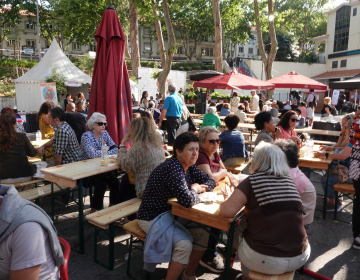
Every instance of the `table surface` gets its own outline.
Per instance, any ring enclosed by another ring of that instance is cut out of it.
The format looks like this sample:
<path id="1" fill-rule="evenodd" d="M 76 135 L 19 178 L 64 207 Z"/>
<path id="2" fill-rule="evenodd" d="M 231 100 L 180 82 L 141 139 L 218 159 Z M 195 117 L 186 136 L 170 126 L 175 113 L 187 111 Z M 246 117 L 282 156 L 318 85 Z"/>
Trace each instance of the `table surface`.
<path id="1" fill-rule="evenodd" d="M 214 190 L 217 194 L 217 201 L 211 204 L 207 204 L 201 203 L 195 205 L 191 208 L 186 208 L 182 206 L 178 203 L 176 198 L 171 198 L 168 202 L 172 207 L 172 212 L 174 215 L 182 217 L 209 226 L 228 231 L 232 222 L 240 215 L 242 211 L 239 211 L 235 217 L 229 218 L 225 218 L 219 215 L 220 204 L 223 202 L 223 196 L 220 188 L 225 186 L 225 182 L 228 182 L 228 178 L 224 180 L 220 181 L 218 186 L 216 186 Z"/>
<path id="2" fill-rule="evenodd" d="M 249 129 L 254 130 L 256 129 L 254 124 L 248 123 L 239 123 L 238 126 L 238 128 L 245 128 Z M 201 119 L 194 119 L 194 123 L 201 125 L 203 122 L 203 120 Z M 224 121 L 222 125 L 226 125 L 224 123 Z"/>
<path id="3" fill-rule="evenodd" d="M 324 130 L 316 129 L 302 128 L 300 129 L 296 129 L 294 130 L 298 133 L 304 133 L 320 135 L 333 136 L 340 136 L 340 133 L 342 132 L 338 131 Z"/>
<path id="4" fill-rule="evenodd" d="M 50 139 L 42 139 L 41 142 L 41 146 L 45 144 L 50 141 L 52 140 Z M 37 141 L 31 141 L 31 144 L 37 149 L 40 147 L 37 145 Z"/>
<path id="5" fill-rule="evenodd" d="M 31 163 L 39 162 L 42 160 L 40 158 L 34 157 L 28 157 L 28 162 Z"/>
<path id="6" fill-rule="evenodd" d="M 332 161 L 332 159 L 318 158 L 314 158 L 313 155 L 306 157 L 304 155 L 305 151 L 305 147 L 302 147 L 300 150 L 300 156 L 299 160 L 300 162 L 299 166 L 303 167 L 307 167 L 317 169 L 327 170 L 328 166 Z M 320 147 L 320 145 L 314 145 L 313 152 L 318 151 Z"/>

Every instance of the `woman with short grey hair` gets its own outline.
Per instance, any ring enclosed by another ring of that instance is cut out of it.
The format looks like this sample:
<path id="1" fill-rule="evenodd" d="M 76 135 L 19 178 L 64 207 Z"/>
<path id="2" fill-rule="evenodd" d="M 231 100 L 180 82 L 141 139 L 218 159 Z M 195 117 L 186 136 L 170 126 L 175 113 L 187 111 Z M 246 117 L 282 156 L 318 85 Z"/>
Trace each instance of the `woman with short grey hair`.
<path id="1" fill-rule="evenodd" d="M 250 171 L 251 175 L 241 182 L 232 193 L 228 186 L 223 192 L 225 201 L 220 205 L 220 216 L 232 219 L 245 205 L 245 217 L 234 234 L 234 239 L 232 251 L 234 258 L 237 249 L 244 280 L 248 280 L 250 270 L 271 275 L 277 275 L 296 270 L 306 263 L 310 255 L 310 247 L 304 226 L 302 214 L 302 203 L 297 189 L 289 175 L 290 171 L 285 154 L 278 146 L 262 142 L 255 149 Z"/>
<path id="2" fill-rule="evenodd" d="M 93 130 L 94 124 L 96 124 L 96 122 L 97 122 L 99 118 L 103 118 L 106 122 L 106 116 L 100 113 L 96 112 L 94 113 L 93 113 L 91 117 L 89 119 L 87 123 L 87 126 L 89 130 Z"/>
<path id="3" fill-rule="evenodd" d="M 222 122 L 217 114 L 216 109 L 215 107 L 209 107 L 208 109 L 208 113 L 204 115 L 203 119 L 203 123 L 200 128 L 201 129 L 206 126 L 211 126 L 217 129 L 217 127 L 221 125 Z"/>

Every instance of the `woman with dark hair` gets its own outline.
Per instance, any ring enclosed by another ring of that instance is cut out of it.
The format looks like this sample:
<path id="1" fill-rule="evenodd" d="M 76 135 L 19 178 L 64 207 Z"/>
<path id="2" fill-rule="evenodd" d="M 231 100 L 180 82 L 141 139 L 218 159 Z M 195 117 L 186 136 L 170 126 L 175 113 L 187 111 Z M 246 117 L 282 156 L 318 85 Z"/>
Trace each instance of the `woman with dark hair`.
<path id="1" fill-rule="evenodd" d="M 289 138 L 298 143 L 300 142 L 300 140 L 297 136 L 297 134 L 294 130 L 294 129 L 296 125 L 299 121 L 296 112 L 292 110 L 289 110 L 283 115 L 278 124 L 278 129 L 281 130 L 282 134 L 281 138 L 283 139 L 287 139 Z"/>
<path id="2" fill-rule="evenodd" d="M 16 127 L 16 116 L 12 114 L 6 113 L 0 115 L 0 183 L 11 183 L 27 181 L 31 180 L 34 173 L 35 173 L 31 165 L 28 161 L 27 156 L 34 157 L 36 154 L 36 150 L 31 144 L 25 133 L 17 133 L 15 129 Z"/>
<path id="3" fill-rule="evenodd" d="M 230 166 L 238 166 L 242 164 L 249 156 L 247 151 L 245 148 L 245 140 L 242 132 L 236 129 L 240 121 L 239 117 L 236 115 L 229 115 L 225 117 L 225 124 L 228 130 L 222 132 L 219 136 L 219 140 L 220 138 L 222 144 L 223 150 L 222 160 L 225 167 Z"/>
<path id="4" fill-rule="evenodd" d="M 26 132 L 23 125 L 22 121 L 17 121 L 16 124 L 16 132 L 19 132 L 26 133 Z M 11 109 L 7 107 L 6 107 L 1 110 L 1 114 L 9 113 L 14 115 L 17 118 L 18 117 L 15 112 Z"/>
<path id="5" fill-rule="evenodd" d="M 224 103 L 221 109 L 220 116 L 226 116 L 231 113 L 230 108 L 230 104 L 228 103 Z"/>
<path id="6" fill-rule="evenodd" d="M 241 123 L 245 123 L 245 122 L 247 119 L 247 117 L 244 111 L 245 111 L 245 109 L 244 105 L 239 105 L 238 109 L 235 113 L 235 115 L 239 117 L 240 124 Z"/>
<path id="7" fill-rule="evenodd" d="M 246 113 L 250 113 L 250 109 L 248 101 L 245 100 L 243 103 L 243 104 L 245 108 L 244 112 Z"/>
<path id="8" fill-rule="evenodd" d="M 148 93 L 147 91 L 143 91 L 142 96 L 140 102 L 140 108 L 147 109 L 148 107 L 148 103 L 147 96 L 148 98 Z"/>
<path id="9" fill-rule="evenodd" d="M 41 106 L 37 115 L 37 120 L 39 123 L 39 125 L 40 131 L 42 135 L 42 139 L 50 139 L 53 137 L 54 133 L 54 131 L 52 127 L 48 118 L 48 113 L 50 109 L 55 107 L 55 105 L 53 102 L 45 101 Z"/>
<path id="10" fill-rule="evenodd" d="M 267 142 L 271 142 L 275 139 L 274 138 L 273 136 L 274 134 L 276 139 L 281 138 L 281 130 L 277 129 L 276 126 L 275 121 L 270 112 L 261 112 L 256 115 L 254 119 L 255 123 L 256 130 L 260 130 L 260 133 L 258 134 L 254 144 L 256 147 L 261 141 Z"/>
<path id="11" fill-rule="evenodd" d="M 260 112 L 264 111 L 262 110 L 264 105 L 264 103 L 262 99 L 260 99 L 259 102 L 259 108 Z"/>
<path id="12" fill-rule="evenodd" d="M 73 101 L 70 94 L 66 94 L 66 96 L 64 102 L 64 110 L 66 110 L 67 104 L 71 102 L 73 102 Z"/>
<path id="13" fill-rule="evenodd" d="M 86 111 L 86 100 L 83 93 L 81 92 L 79 92 L 78 95 L 78 99 L 75 101 L 76 109 L 77 112 L 82 113 Z"/>

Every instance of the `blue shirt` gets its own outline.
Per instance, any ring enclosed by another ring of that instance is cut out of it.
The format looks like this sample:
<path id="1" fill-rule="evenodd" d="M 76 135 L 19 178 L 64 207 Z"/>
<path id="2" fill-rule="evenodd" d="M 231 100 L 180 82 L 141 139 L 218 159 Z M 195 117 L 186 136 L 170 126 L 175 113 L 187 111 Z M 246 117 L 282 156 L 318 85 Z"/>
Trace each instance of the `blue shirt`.
<path id="1" fill-rule="evenodd" d="M 97 139 L 92 131 L 87 131 L 82 135 L 81 140 L 80 160 L 92 159 L 101 157 L 101 147 L 103 139 L 104 141 L 108 147 L 109 148 L 115 145 L 116 146 L 114 142 L 111 138 L 107 131 L 105 131 L 100 135 L 99 139 Z M 108 155 L 113 155 L 117 154 L 118 150 L 118 148 L 116 147 L 108 151 Z"/>
<path id="2" fill-rule="evenodd" d="M 238 158 L 247 157 L 249 156 L 247 151 L 245 148 L 245 140 L 243 135 L 242 132 L 235 129 L 236 130 L 222 132 L 219 136 L 219 138 L 221 141 L 223 149 L 223 157 L 222 159 L 224 160 L 228 158 Z"/>
<path id="3" fill-rule="evenodd" d="M 171 117 L 169 116 L 176 117 L 181 117 L 182 113 L 182 100 L 178 94 L 176 93 L 171 93 L 165 100 L 163 108 L 167 110 L 167 112 L 165 117 Z"/>
<path id="4" fill-rule="evenodd" d="M 220 116 L 226 116 L 232 112 L 228 109 L 226 108 L 225 108 L 221 108 Z"/>

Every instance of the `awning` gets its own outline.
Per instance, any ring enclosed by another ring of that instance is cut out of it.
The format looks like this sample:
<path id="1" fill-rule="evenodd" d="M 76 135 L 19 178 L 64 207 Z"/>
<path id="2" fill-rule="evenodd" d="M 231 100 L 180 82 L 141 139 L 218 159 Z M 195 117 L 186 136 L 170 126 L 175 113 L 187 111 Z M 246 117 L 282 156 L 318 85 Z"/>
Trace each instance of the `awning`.
<path id="1" fill-rule="evenodd" d="M 64 86 L 69 87 L 81 87 L 82 85 L 82 83 L 78 82 L 66 81 L 64 84 Z"/>
<path id="2" fill-rule="evenodd" d="M 325 79 L 330 79 L 348 77 L 352 77 L 360 73 L 360 69 L 356 69 L 352 70 L 348 70 L 336 71 L 326 72 L 322 74 L 316 76 L 311 78 L 318 80 Z"/>

